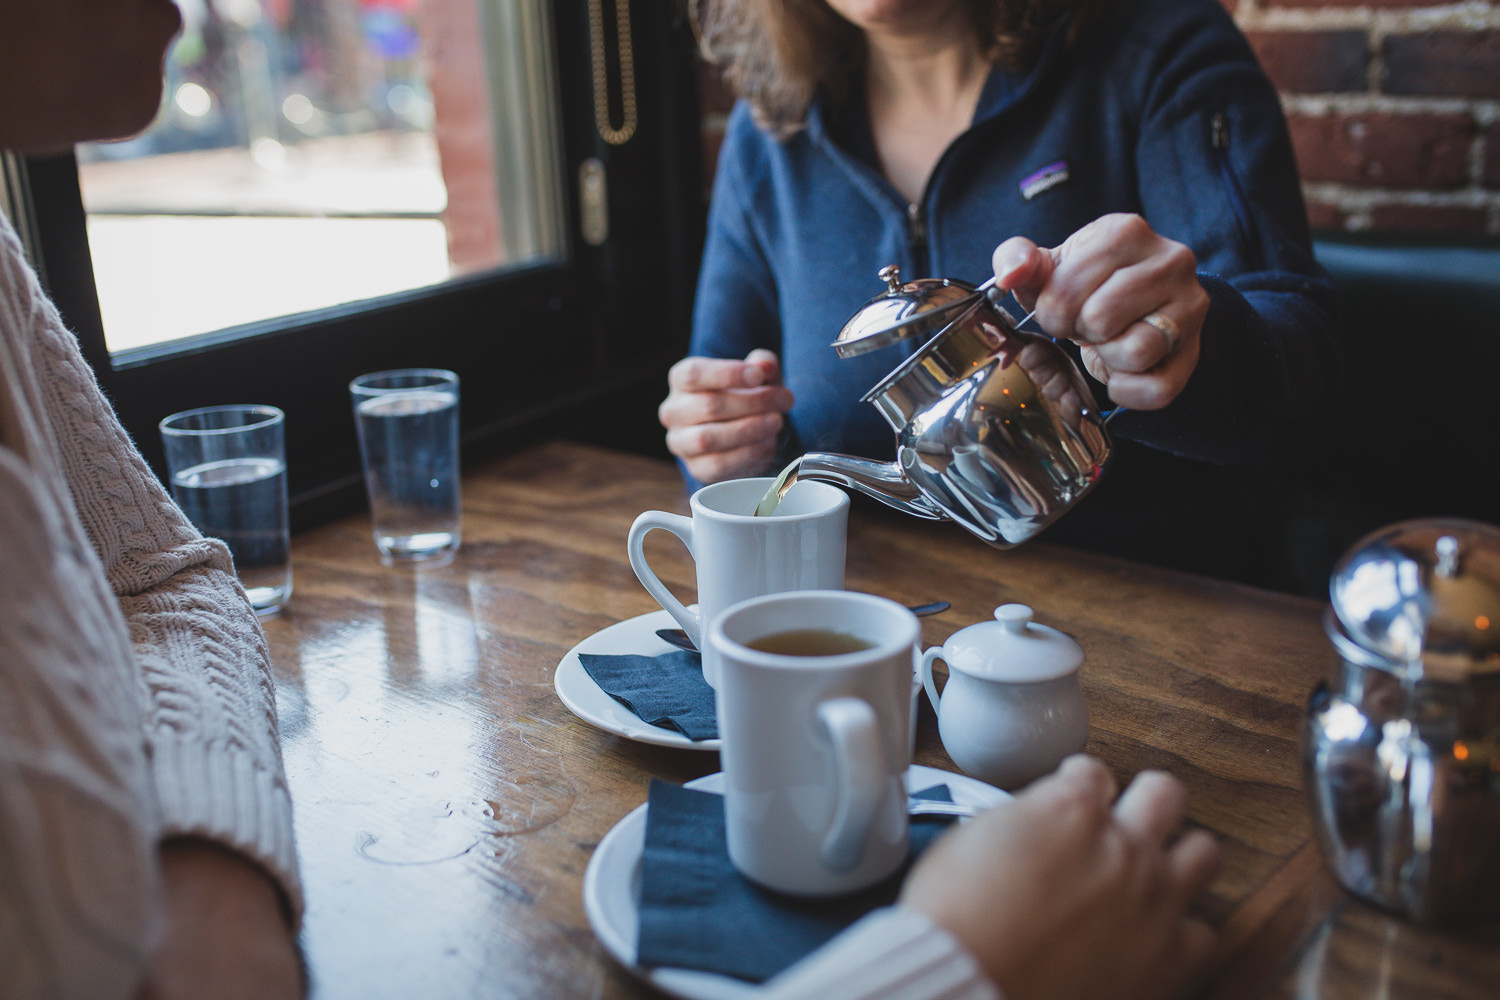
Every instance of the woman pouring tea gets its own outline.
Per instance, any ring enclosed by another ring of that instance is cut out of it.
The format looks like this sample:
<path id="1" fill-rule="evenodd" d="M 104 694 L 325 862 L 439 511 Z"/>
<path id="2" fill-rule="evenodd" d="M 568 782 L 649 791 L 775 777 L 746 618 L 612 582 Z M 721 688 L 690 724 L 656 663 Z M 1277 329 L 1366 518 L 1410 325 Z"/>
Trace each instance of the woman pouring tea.
<path id="1" fill-rule="evenodd" d="M 1089 374 L 1100 406 L 1128 408 L 1109 426 L 1120 447 L 1101 490 L 1048 530 L 1050 539 L 1162 562 L 1176 553 L 1234 574 L 1254 552 L 1233 552 L 1238 525 L 1225 499 L 1246 498 L 1244 468 L 1265 460 L 1319 418 L 1337 392 L 1338 364 L 1330 282 L 1313 257 L 1296 167 L 1277 95 L 1230 17 L 1215 0 L 943 0 L 848 0 L 795 4 L 765 0 L 716 0 L 698 9 L 702 43 L 738 96 L 719 157 L 688 356 L 673 367 L 659 416 L 690 484 L 776 471 L 806 451 L 837 451 L 889 460 L 893 434 L 861 396 L 920 345 L 908 342 L 855 358 L 839 358 L 828 346 L 852 312 L 879 290 L 878 270 L 896 263 L 904 278 L 955 277 L 976 284 L 991 276 L 1046 333 L 1069 345 Z"/>

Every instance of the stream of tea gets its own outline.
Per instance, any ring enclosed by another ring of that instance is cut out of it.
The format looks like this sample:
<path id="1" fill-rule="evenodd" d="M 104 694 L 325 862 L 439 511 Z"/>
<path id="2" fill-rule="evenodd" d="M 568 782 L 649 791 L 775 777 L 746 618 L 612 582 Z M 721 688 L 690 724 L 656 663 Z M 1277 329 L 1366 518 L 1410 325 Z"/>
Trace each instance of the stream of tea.
<path id="1" fill-rule="evenodd" d="M 769 516 L 773 514 L 790 489 L 798 480 L 797 472 L 801 458 L 794 460 L 777 476 L 759 502 L 755 510 L 755 516 Z"/>

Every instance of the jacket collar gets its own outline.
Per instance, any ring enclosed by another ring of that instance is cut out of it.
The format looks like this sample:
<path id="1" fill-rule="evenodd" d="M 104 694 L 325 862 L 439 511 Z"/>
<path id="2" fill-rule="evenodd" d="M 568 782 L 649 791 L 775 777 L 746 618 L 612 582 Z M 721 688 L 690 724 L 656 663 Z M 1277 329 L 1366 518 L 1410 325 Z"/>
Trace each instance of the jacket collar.
<path id="1" fill-rule="evenodd" d="M 1012 107 L 1024 101 L 1052 71 L 1061 59 L 1071 15 L 1064 14 L 1050 30 L 1033 68 L 1023 75 L 1005 70 L 998 66 L 992 67 L 981 93 L 971 129 L 992 122 Z M 857 158 L 873 164 L 868 114 L 861 87 L 852 96 L 847 108 L 833 109 L 826 93 L 820 90 L 815 96 L 807 113 L 805 130 L 811 142 L 841 161 L 851 153 Z M 844 148 L 850 142 L 854 148 Z"/>

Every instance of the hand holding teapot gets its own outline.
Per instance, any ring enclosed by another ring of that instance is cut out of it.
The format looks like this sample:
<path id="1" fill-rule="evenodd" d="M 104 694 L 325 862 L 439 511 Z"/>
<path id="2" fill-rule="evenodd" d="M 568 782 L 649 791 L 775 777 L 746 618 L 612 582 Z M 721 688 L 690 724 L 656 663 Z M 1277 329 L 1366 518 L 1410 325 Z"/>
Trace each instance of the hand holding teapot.
<path id="1" fill-rule="evenodd" d="M 1196 257 L 1188 247 L 1157 234 L 1140 215 L 1112 214 L 1085 225 L 1056 248 L 1042 248 L 1022 236 L 1003 241 L 991 255 L 997 288 L 1014 293 L 1019 304 L 1033 311 L 1039 324 L 1051 334 L 1078 342 L 1083 363 L 1092 376 L 1108 386 L 1112 401 L 1138 411 L 1165 408 L 1185 387 L 1199 358 L 1200 334 L 1209 309 L 1209 297 L 1198 280 Z"/>
<path id="2" fill-rule="evenodd" d="M 997 288 L 978 289 L 956 280 L 932 278 L 903 283 L 894 264 L 879 271 L 888 289 L 868 302 L 845 324 L 832 345 L 841 358 L 856 356 L 916 337 L 924 343 L 861 398 L 877 409 L 897 434 L 895 460 L 884 463 L 854 456 L 817 452 L 806 454 L 781 473 L 778 490 L 800 479 L 821 479 L 856 489 L 890 506 L 928 519 L 951 519 L 996 547 L 1009 548 L 1031 538 L 1059 517 L 1097 485 L 1111 452 L 1111 441 L 1082 370 L 1049 336 L 1024 330 L 996 301 L 1004 297 Z"/>

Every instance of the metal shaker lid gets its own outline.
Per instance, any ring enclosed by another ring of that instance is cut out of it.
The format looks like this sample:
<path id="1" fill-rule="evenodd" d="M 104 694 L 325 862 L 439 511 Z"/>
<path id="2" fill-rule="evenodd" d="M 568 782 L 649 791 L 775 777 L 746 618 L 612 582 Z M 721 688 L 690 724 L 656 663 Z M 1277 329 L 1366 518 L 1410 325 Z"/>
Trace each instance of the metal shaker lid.
<path id="1" fill-rule="evenodd" d="M 1346 639 L 1405 675 L 1458 682 L 1480 673 L 1500 672 L 1500 528 L 1474 521 L 1455 519 L 1425 519 L 1402 522 L 1376 531 L 1355 544 L 1336 565 L 1330 580 L 1331 615 L 1328 631 L 1337 644 Z"/>
<path id="2" fill-rule="evenodd" d="M 974 304 L 980 295 L 974 286 L 954 279 L 940 278 L 922 278 L 904 284 L 900 281 L 899 266 L 887 265 L 877 275 L 888 284 L 886 291 L 870 300 L 847 321 L 832 344 L 841 359 L 861 355 L 911 337 L 918 337 L 937 331 L 950 323 L 967 307 Z"/>

